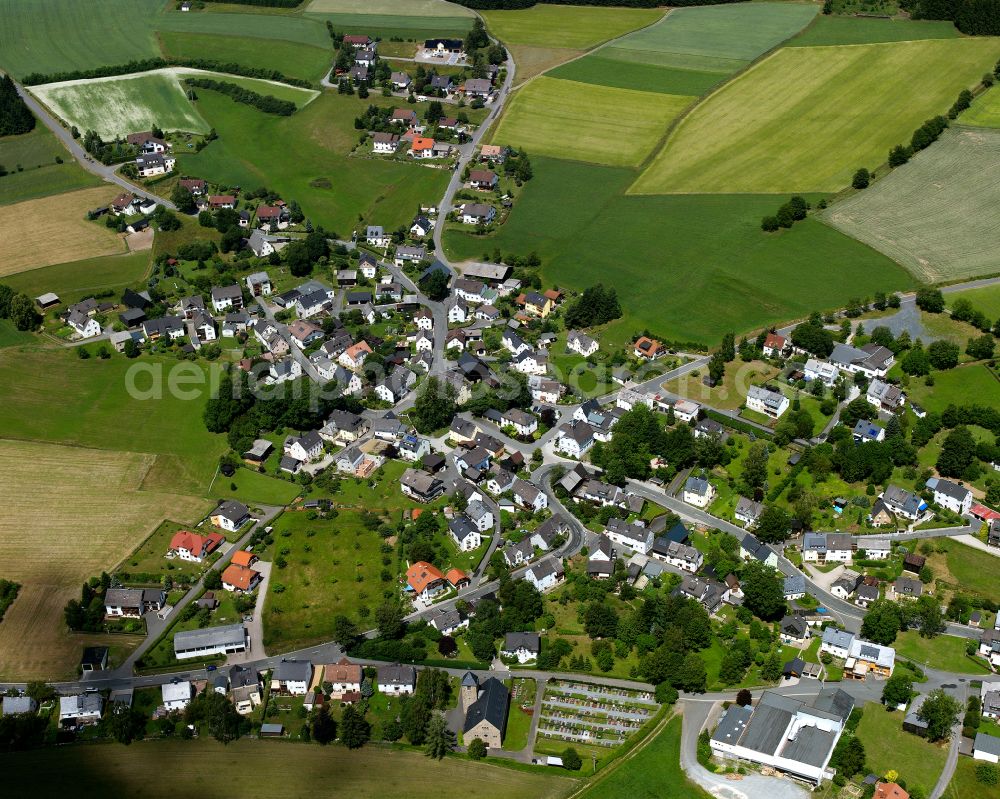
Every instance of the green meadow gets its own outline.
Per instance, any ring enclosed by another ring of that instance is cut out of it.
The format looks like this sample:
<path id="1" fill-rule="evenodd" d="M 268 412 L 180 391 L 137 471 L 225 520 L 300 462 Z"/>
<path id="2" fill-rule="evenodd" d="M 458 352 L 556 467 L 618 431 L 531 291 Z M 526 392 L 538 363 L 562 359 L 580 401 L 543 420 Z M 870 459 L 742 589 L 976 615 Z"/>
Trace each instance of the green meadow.
<path id="1" fill-rule="evenodd" d="M 120 255 L 103 256 L 33 269 L 4 277 L 3 281 L 16 291 L 25 293 L 32 297 L 52 291 L 58 294 L 63 303 L 71 303 L 99 292 L 118 289 L 135 284 L 144 278 L 149 269 L 150 255 L 148 250 Z"/>
<path id="2" fill-rule="evenodd" d="M 657 21 L 663 14 L 662 9 L 643 9 L 590 6 L 536 5 L 528 9 L 485 11 L 483 16 L 491 32 L 504 43 L 550 48 L 586 49 Z"/>
<path id="3" fill-rule="evenodd" d="M 163 31 L 158 36 L 165 56 L 188 59 L 207 58 L 223 63 L 233 62 L 243 65 L 275 70 L 290 77 L 316 81 L 330 71 L 334 58 L 332 47 L 322 47 L 275 39 L 267 39 L 225 34 L 198 33 Z"/>
<path id="4" fill-rule="evenodd" d="M 820 15 L 801 33 L 788 42 L 788 46 L 796 47 L 863 44 L 928 39 L 944 39 L 959 38 L 960 34 L 952 22 L 944 21 L 882 19 L 828 15 Z"/>

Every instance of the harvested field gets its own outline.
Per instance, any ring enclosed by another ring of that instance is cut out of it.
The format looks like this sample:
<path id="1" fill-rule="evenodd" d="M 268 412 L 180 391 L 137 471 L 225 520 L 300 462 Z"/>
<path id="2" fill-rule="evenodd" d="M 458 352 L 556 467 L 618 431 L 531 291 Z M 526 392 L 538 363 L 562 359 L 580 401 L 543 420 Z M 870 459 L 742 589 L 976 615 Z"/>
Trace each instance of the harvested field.
<path id="1" fill-rule="evenodd" d="M 5 500 L 0 510 L 0 562 L 5 563 L 5 576 L 23 584 L 22 591 L 0 625 L 0 678 L 58 678 L 71 674 L 84 640 L 91 644 L 91 636 L 68 635 L 63 625 L 62 609 L 86 579 L 114 566 L 167 516 L 195 521 L 212 506 L 204 500 L 170 493 L 140 491 L 140 484 L 157 457 L 149 454 L 88 449 L 51 444 L 0 440 L 0 482 L 4 487 Z"/>
<path id="2" fill-rule="evenodd" d="M 0 260 L 0 277 L 73 260 L 123 252 L 125 248 L 119 235 L 99 223 L 88 222 L 84 216 L 88 210 L 108 203 L 118 192 L 108 185 L 37 199 L 0 207 L 0 252 L 4 252 L 4 258 Z"/>
<path id="3" fill-rule="evenodd" d="M 939 141 L 867 189 L 848 198 L 824 212 L 823 218 L 827 223 L 882 252 L 902 264 L 921 280 L 932 282 L 970 277 L 997 272 L 996 254 L 1000 246 L 1000 222 L 994 212 L 1000 200 L 1000 130 L 957 128 L 946 131 Z"/>
<path id="4" fill-rule="evenodd" d="M 555 68 L 582 55 L 584 51 L 575 49 L 561 48 L 549 48 L 520 45 L 507 45 L 508 49 L 515 60 L 516 66 L 514 85 L 518 86 L 532 78 Z"/>
<path id="5" fill-rule="evenodd" d="M 853 172 L 860 166 L 875 167 L 883 163 L 891 146 L 909 141 L 913 130 L 929 117 L 945 111 L 961 89 L 974 85 L 1000 54 L 1000 39 L 953 39 L 850 46 L 781 49 L 711 95 L 679 124 L 655 159 L 629 191 L 634 194 L 711 192 L 766 193 L 835 191 L 849 184 Z"/>
<path id="6" fill-rule="evenodd" d="M 669 124 L 694 98 L 614 88 L 556 79 L 542 76 L 517 91 L 493 138 L 495 142 L 525 147 L 531 153 L 617 166 L 638 165 L 652 150 Z M 619 120 L 612 132 L 606 124 L 609 119 Z"/>
<path id="7" fill-rule="evenodd" d="M 345 13 L 395 15 L 407 15 L 429 17 L 435 16 L 446 17 L 472 17 L 474 12 L 462 6 L 441 0 L 311 0 L 306 7 L 307 13 Z"/>

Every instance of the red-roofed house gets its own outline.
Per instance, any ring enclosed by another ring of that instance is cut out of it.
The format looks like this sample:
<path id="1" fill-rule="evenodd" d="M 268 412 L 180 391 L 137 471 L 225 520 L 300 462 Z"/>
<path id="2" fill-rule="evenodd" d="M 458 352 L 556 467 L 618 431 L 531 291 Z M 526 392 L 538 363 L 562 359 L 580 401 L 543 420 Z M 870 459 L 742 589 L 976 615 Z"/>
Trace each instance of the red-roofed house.
<path id="1" fill-rule="evenodd" d="M 366 35 L 345 35 L 343 38 L 343 43 L 357 48 L 367 48 L 373 41 Z"/>
<path id="2" fill-rule="evenodd" d="M 767 357 L 779 357 L 785 354 L 787 350 L 788 344 L 785 337 L 772 332 L 766 336 L 763 346 L 763 354 Z"/>
<path id="3" fill-rule="evenodd" d="M 200 562 L 217 548 L 225 539 L 221 534 L 213 532 L 206 536 L 182 530 L 175 533 L 171 540 L 170 548 L 180 559 L 195 562 Z"/>
<path id="4" fill-rule="evenodd" d="M 635 341 L 633 351 L 635 357 L 647 360 L 653 360 L 664 355 L 666 351 L 660 342 L 656 341 L 644 336 L 642 336 Z"/>
<path id="5" fill-rule="evenodd" d="M 415 136 L 412 142 L 410 150 L 410 156 L 417 159 L 424 158 L 429 158 L 433 157 L 433 152 L 435 141 L 431 138 Z"/>
<path id="6" fill-rule="evenodd" d="M 249 568 L 260 559 L 254 554 L 245 550 L 239 550 L 232 556 L 231 563 L 242 567 Z"/>
<path id="7" fill-rule="evenodd" d="M 423 561 L 418 561 L 407 569 L 406 577 L 408 586 L 418 598 L 427 601 L 438 593 L 446 588 L 446 580 L 444 574 L 433 565 Z"/>
<path id="8" fill-rule="evenodd" d="M 970 509 L 970 514 L 974 517 L 984 522 L 990 523 L 995 520 L 1000 518 L 1000 513 L 979 503 L 973 503 Z"/>
<path id="9" fill-rule="evenodd" d="M 222 576 L 222 582 L 224 590 L 245 593 L 254 590 L 262 578 L 261 573 L 245 566 L 232 563 L 224 569 Z"/>
<path id="10" fill-rule="evenodd" d="M 232 195 L 213 195 L 209 197 L 209 206 L 213 209 L 234 209 L 236 202 L 236 198 Z"/>
<path id="11" fill-rule="evenodd" d="M 471 581 L 467 574 L 456 568 L 452 568 L 446 573 L 445 577 L 450 584 L 457 589 L 463 588 L 471 584 Z"/>

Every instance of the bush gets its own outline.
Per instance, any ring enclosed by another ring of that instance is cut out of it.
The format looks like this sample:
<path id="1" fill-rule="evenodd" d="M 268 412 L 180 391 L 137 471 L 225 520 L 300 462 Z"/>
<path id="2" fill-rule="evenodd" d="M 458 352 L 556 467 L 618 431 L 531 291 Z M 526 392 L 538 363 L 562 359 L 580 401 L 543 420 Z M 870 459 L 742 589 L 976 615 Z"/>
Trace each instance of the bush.
<path id="1" fill-rule="evenodd" d="M 870 183 L 870 174 L 868 169 L 862 167 L 858 169 L 854 175 L 852 182 L 853 189 L 861 190 L 867 188 Z"/>
<path id="2" fill-rule="evenodd" d="M 474 738 L 468 746 L 467 752 L 470 758 L 474 760 L 480 760 L 486 756 L 487 752 L 487 748 L 484 742 L 478 738 Z"/>
<path id="3" fill-rule="evenodd" d="M 976 780 L 985 785 L 996 786 L 1000 781 L 1000 774 L 996 765 L 989 763 L 981 762 L 976 765 L 975 770 Z"/>
<path id="4" fill-rule="evenodd" d="M 563 767 L 568 770 L 579 771 L 582 766 L 582 761 L 579 755 L 573 747 L 569 747 L 563 752 L 562 757 Z"/>

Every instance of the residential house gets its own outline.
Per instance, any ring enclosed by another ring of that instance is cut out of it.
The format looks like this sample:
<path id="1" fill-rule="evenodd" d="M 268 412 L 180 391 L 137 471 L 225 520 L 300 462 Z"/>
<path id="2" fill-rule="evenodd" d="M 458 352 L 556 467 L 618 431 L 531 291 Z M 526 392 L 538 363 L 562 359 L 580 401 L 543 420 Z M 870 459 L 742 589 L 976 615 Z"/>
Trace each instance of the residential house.
<path id="1" fill-rule="evenodd" d="M 533 484 L 519 478 L 513 482 L 513 495 L 515 503 L 520 507 L 531 511 L 537 513 L 546 508 L 548 504 L 547 495 Z"/>
<path id="2" fill-rule="evenodd" d="M 28 696 L 8 696 L 2 697 L 2 710 L 0 710 L 0 715 L 6 716 L 10 715 L 31 714 L 35 714 L 38 709 L 38 703 L 32 698 Z"/>
<path id="3" fill-rule="evenodd" d="M 469 519 L 464 516 L 458 516 L 449 523 L 449 533 L 456 544 L 460 551 L 471 551 L 479 548 L 482 543 L 482 537 L 480 529 Z"/>
<path id="4" fill-rule="evenodd" d="M 902 599 L 917 599 L 923 594 L 923 585 L 920 580 L 904 576 L 901 576 L 891 584 L 886 598 L 898 601 Z"/>
<path id="5" fill-rule="evenodd" d="M 972 503 L 972 492 L 963 486 L 942 478 L 933 477 L 928 479 L 926 485 L 933 493 L 933 499 L 934 503 L 958 514 L 965 515 L 969 513 Z"/>
<path id="6" fill-rule="evenodd" d="M 879 677 L 889 677 L 894 669 L 895 652 L 892 648 L 854 638 L 845 665 L 844 677 L 848 679 L 864 679 L 869 673 Z"/>
<path id="7" fill-rule="evenodd" d="M 645 336 L 640 336 L 634 343 L 632 348 L 634 357 L 648 361 L 654 360 L 666 354 L 666 348 L 658 341 L 649 338 Z"/>
<path id="8" fill-rule="evenodd" d="M 184 530 L 180 530 L 173 535 L 169 547 L 169 551 L 182 560 L 200 563 L 217 548 L 225 540 L 223 536 L 217 533 L 210 533 L 204 536 Z"/>
<path id="9" fill-rule="evenodd" d="M 499 179 L 496 173 L 490 170 L 478 169 L 472 169 L 469 174 L 469 183 L 471 187 L 480 190 L 492 190 L 497 187 Z"/>
<path id="10" fill-rule="evenodd" d="M 141 155 L 136 158 L 134 164 L 139 177 L 146 178 L 165 174 L 172 171 L 176 164 L 176 160 L 172 155 L 162 154 L 151 154 L 147 155 Z"/>
<path id="11" fill-rule="evenodd" d="M 995 736 L 985 733 L 977 732 L 975 738 L 973 746 L 973 760 L 980 760 L 995 764 L 1000 762 L 1000 737 Z"/>
<path id="12" fill-rule="evenodd" d="M 699 508 L 705 508 L 712 502 L 716 494 L 715 488 L 705 479 L 697 477 L 689 477 L 685 483 L 682 498 L 684 502 Z"/>
<path id="13" fill-rule="evenodd" d="M 927 505 L 920 496 L 894 485 L 889 485 L 881 496 L 881 500 L 892 514 L 915 522 L 927 510 Z"/>
<path id="14" fill-rule="evenodd" d="M 313 672 L 313 667 L 310 661 L 282 659 L 274 668 L 271 674 L 271 691 L 279 693 L 298 696 L 306 694 L 312 682 Z"/>
<path id="15" fill-rule="evenodd" d="M 367 342 L 362 340 L 344 350 L 338 358 L 338 363 L 345 368 L 354 371 L 360 370 L 368 356 L 372 354 L 373 350 Z"/>
<path id="16" fill-rule="evenodd" d="M 853 553 L 853 542 L 849 534 L 822 533 L 804 533 L 802 547 L 802 557 L 804 561 L 825 563 L 830 562 L 840 562 L 847 563 L 851 561 Z"/>
<path id="17" fill-rule="evenodd" d="M 400 478 L 401 491 L 411 498 L 421 502 L 431 502 L 443 493 L 445 487 L 442 481 L 424 472 L 408 468 Z"/>
<path id="18" fill-rule="evenodd" d="M 575 352 L 585 357 L 589 357 L 597 352 L 599 348 L 598 342 L 589 336 L 579 331 L 572 330 L 567 335 L 567 350 Z"/>
<path id="19" fill-rule="evenodd" d="M 704 606 L 709 613 L 715 613 L 721 605 L 725 589 L 722 584 L 714 580 L 706 579 L 691 575 L 683 576 L 680 584 L 674 590 L 674 594 L 697 601 Z"/>
<path id="20" fill-rule="evenodd" d="M 735 520 L 745 528 L 749 528 L 755 525 L 763 512 L 764 508 L 763 504 L 741 496 L 739 498 L 735 508 L 734 515 Z"/>
<path id="21" fill-rule="evenodd" d="M 839 376 L 838 368 L 832 364 L 812 358 L 806 361 L 804 368 L 804 377 L 806 381 L 819 380 L 826 386 L 832 386 L 836 381 Z"/>
<path id="22" fill-rule="evenodd" d="M 394 258 L 396 265 L 401 267 L 408 263 L 417 263 L 427 258 L 427 252 L 425 247 L 412 245 L 400 245 L 396 247 Z"/>
<path id="23" fill-rule="evenodd" d="M 682 399 L 676 401 L 673 407 L 675 418 L 679 421 L 686 424 L 691 422 L 697 419 L 700 409 L 700 405 L 690 400 Z"/>
<path id="24" fill-rule="evenodd" d="M 416 435 L 406 434 L 400 441 L 398 445 L 398 451 L 399 457 L 403 460 L 411 462 L 417 462 L 430 452 L 430 442 L 425 438 Z"/>
<path id="25" fill-rule="evenodd" d="M 270 366 L 266 382 L 270 384 L 277 384 L 294 380 L 301 376 L 302 372 L 302 368 L 298 361 L 291 358 L 284 358 L 274 361 Z M 273 350 L 271 351 L 277 355 L 277 351 Z"/>
<path id="26" fill-rule="evenodd" d="M 565 423 L 559 427 L 554 447 L 558 451 L 570 457 L 580 459 L 590 448 L 594 442 L 593 428 L 589 424 L 574 421 L 569 423 Z"/>
<path id="27" fill-rule="evenodd" d="M 858 420 L 855 425 L 852 431 L 852 435 L 855 443 L 882 442 L 885 438 L 885 430 L 878 425 L 866 420 Z"/>
<path id="28" fill-rule="evenodd" d="M 184 710 L 190 703 L 194 696 L 194 687 L 190 681 L 175 678 L 169 682 L 161 685 L 162 706 L 168 712 Z"/>
<path id="29" fill-rule="evenodd" d="M 549 557 L 529 567 L 524 574 L 524 578 L 533 585 L 540 593 L 549 590 L 562 582 L 564 578 L 564 572 L 561 560 L 554 557 Z"/>
<path id="30" fill-rule="evenodd" d="M 809 626 L 805 619 L 800 616 L 794 615 L 786 615 L 781 620 L 779 624 L 779 637 L 782 643 L 789 644 L 797 644 L 803 641 L 809 637 Z"/>
<path id="31" fill-rule="evenodd" d="M 762 349 L 764 357 L 783 357 L 790 349 L 786 338 L 774 332 L 771 332 L 766 335 Z"/>
<path id="32" fill-rule="evenodd" d="M 833 351 L 829 358 L 830 363 L 839 369 L 851 373 L 861 373 L 870 378 L 883 378 L 894 363 L 895 357 L 892 351 L 880 345 L 873 343 L 868 344 L 860 348 L 841 343 L 835 343 Z"/>
<path id="33" fill-rule="evenodd" d="M 750 410 L 761 413 L 771 418 L 776 419 L 783 415 L 791 405 L 788 398 L 778 390 L 767 386 L 750 386 L 747 393 L 746 407 Z"/>
<path id="34" fill-rule="evenodd" d="M 698 421 L 693 430 L 695 438 L 705 438 L 716 439 L 721 438 L 725 430 L 724 426 L 720 423 L 713 419 L 707 417 Z"/>
<path id="35" fill-rule="evenodd" d="M 295 308 L 300 318 L 309 318 L 330 310 L 332 307 L 333 291 L 323 288 L 298 296 L 295 302 Z"/>
<path id="36" fill-rule="evenodd" d="M 364 675 L 361 666 L 352 662 L 346 658 L 342 658 L 335 664 L 324 666 L 323 681 L 331 685 L 330 698 L 339 700 L 343 698 L 345 694 L 359 694 Z"/>
<path id="37" fill-rule="evenodd" d="M 826 627 L 822 633 L 820 652 L 827 652 L 834 657 L 845 660 L 849 657 L 855 638 L 855 634 L 832 627 Z"/>
<path id="38" fill-rule="evenodd" d="M 80 338 L 89 338 L 100 335 L 102 332 L 101 324 L 94 318 L 75 310 L 71 310 L 66 317 L 66 322 Z"/>
<path id="39" fill-rule="evenodd" d="M 606 524 L 604 534 L 613 542 L 645 556 L 653 546 L 654 535 L 642 521 L 630 522 L 616 518 L 610 518 Z"/>
<path id="40" fill-rule="evenodd" d="M 806 587 L 805 576 L 802 574 L 795 574 L 784 578 L 783 583 L 783 594 L 786 601 L 793 601 L 804 597 L 806 593 Z"/>
<path id="41" fill-rule="evenodd" d="M 701 567 L 703 563 L 703 556 L 699 550 L 692 546 L 674 541 L 667 537 L 662 536 L 655 538 L 648 553 L 651 557 L 685 571 L 696 573 Z"/>
<path id="42" fill-rule="evenodd" d="M 243 306 L 242 289 L 236 284 L 228 286 L 222 287 L 213 287 L 211 290 L 211 300 L 214 311 L 219 313 L 233 309 L 240 310 Z"/>
<path id="43" fill-rule="evenodd" d="M 272 293 L 273 287 L 267 272 L 260 271 L 247 276 L 245 281 L 248 289 L 253 297 L 264 296 L 268 296 Z"/>
<path id="44" fill-rule="evenodd" d="M 166 316 L 160 318 L 147 320 L 142 323 L 142 330 L 147 339 L 152 341 L 160 339 L 165 337 L 172 340 L 177 339 L 183 336 L 185 332 L 183 320 L 178 317 L 170 316 Z"/>
<path id="45" fill-rule="evenodd" d="M 245 524 L 251 520 L 249 509 L 240 502 L 233 500 L 227 500 L 220 503 L 218 507 L 213 511 L 210 517 L 211 522 L 222 529 L 231 532 L 237 531 Z"/>
<path id="46" fill-rule="evenodd" d="M 231 625 L 211 627 L 178 632 L 174 636 L 174 653 L 176 659 L 204 658 L 213 655 L 220 654 L 224 655 L 247 651 L 250 647 L 248 634 L 241 623 Z"/>
<path id="47" fill-rule="evenodd" d="M 59 697 L 59 721 L 60 727 L 75 727 L 98 723 L 102 718 L 104 697 L 97 691 L 88 691 L 83 693 Z"/>
<path id="48" fill-rule="evenodd" d="M 395 696 L 414 693 L 416 683 L 416 671 L 414 667 L 409 665 L 396 664 L 386 665 L 377 667 L 377 686 L 380 693 Z"/>
<path id="49" fill-rule="evenodd" d="M 161 588 L 113 588 L 106 589 L 104 601 L 106 616 L 138 618 L 148 612 L 156 612 L 162 609 L 166 601 L 166 594 Z"/>
<path id="50" fill-rule="evenodd" d="M 524 664 L 537 659 L 541 649 L 539 633 L 530 632 L 507 632 L 500 652 L 501 656 L 516 659 L 518 663 Z"/>
<path id="51" fill-rule="evenodd" d="M 740 546 L 740 556 L 742 560 L 754 559 L 773 568 L 777 568 L 778 564 L 778 555 L 771 547 L 763 543 L 752 534 L 748 533 L 743 537 Z"/>
<path id="52" fill-rule="evenodd" d="M 461 205 L 458 212 L 460 221 L 464 224 L 473 225 L 489 225 L 495 219 L 496 211 L 492 205 L 481 203 L 466 203 Z"/>
<path id="53" fill-rule="evenodd" d="M 862 576 L 855 571 L 845 570 L 831 585 L 830 590 L 831 594 L 840 599 L 847 600 L 856 590 L 863 580 Z"/>
<path id="54" fill-rule="evenodd" d="M 379 248 L 387 248 L 391 243 L 391 234 L 385 232 L 382 226 L 371 225 L 366 227 L 365 240 L 369 246 Z M 410 111 L 414 116 L 415 118 L 415 112 Z"/>
<path id="55" fill-rule="evenodd" d="M 905 404 L 906 396 L 898 386 L 874 378 L 869 385 L 866 392 L 866 399 L 868 403 L 883 411 L 893 413 Z"/>
<path id="56" fill-rule="evenodd" d="M 416 381 L 416 374 L 404 367 L 398 367 L 374 387 L 374 393 L 380 399 L 395 405 L 409 394 Z"/>

